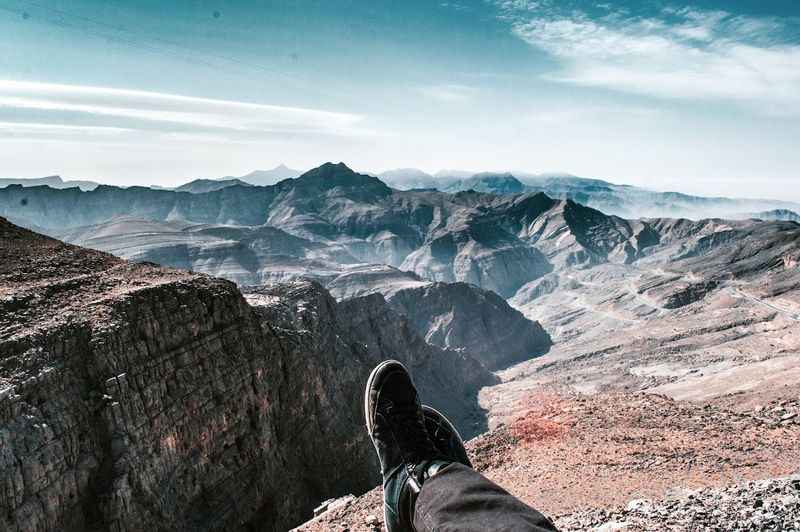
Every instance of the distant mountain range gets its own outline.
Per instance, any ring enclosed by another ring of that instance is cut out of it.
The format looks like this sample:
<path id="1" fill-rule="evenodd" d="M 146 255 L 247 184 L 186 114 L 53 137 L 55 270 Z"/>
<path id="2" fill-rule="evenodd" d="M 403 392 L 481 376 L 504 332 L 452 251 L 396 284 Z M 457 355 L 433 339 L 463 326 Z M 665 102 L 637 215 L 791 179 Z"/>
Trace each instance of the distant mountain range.
<path id="1" fill-rule="evenodd" d="M 465 172 L 453 171 L 440 171 L 433 175 L 414 168 L 404 168 L 381 173 L 376 175 L 391 187 L 403 190 L 422 188 L 453 192 L 469 190 L 495 194 L 517 194 L 525 192 L 543 192 L 552 198 L 569 199 L 607 213 L 630 218 L 665 217 L 681 217 L 693 219 L 716 217 L 739 219 L 752 217 L 751 213 L 772 212 L 774 216 L 800 209 L 800 203 L 775 200 L 696 196 L 674 192 L 658 192 L 635 186 L 615 184 L 607 181 L 564 174 L 495 173 L 489 172 L 478 173 L 465 177 Z"/>
<path id="2" fill-rule="evenodd" d="M 219 180 L 205 179 L 197 179 L 175 188 L 173 190 L 180 192 L 188 192 L 198 194 L 210 192 L 233 186 L 254 186 L 254 185 L 237 178 L 230 179 Z"/>
<path id="3" fill-rule="evenodd" d="M 667 217 L 696 219 L 714 217 L 737 219 L 758 218 L 769 220 L 797 220 L 792 215 L 800 209 L 800 204 L 788 201 L 696 196 L 674 192 L 659 192 L 628 185 L 620 185 L 598 179 L 580 177 L 567 174 L 546 174 L 481 172 L 477 173 L 459 170 L 443 170 L 431 174 L 415 168 L 401 168 L 372 175 L 396 190 L 435 190 L 452 193 L 470 190 L 497 195 L 519 194 L 529 192 L 542 192 L 553 198 L 571 200 L 607 213 L 628 218 L 648 218 Z M 254 172 L 240 177 L 227 176 L 217 180 L 194 180 L 174 190 L 202 193 L 233 186 L 262 185 L 274 184 L 282 179 L 296 177 L 302 173 L 282 165 L 271 170 Z"/>
<path id="4" fill-rule="evenodd" d="M 82 190 L 89 191 L 97 187 L 100 183 L 84 180 L 64 180 L 57 175 L 38 178 L 22 178 L 18 179 L 8 178 L 0 178 L 0 188 L 12 185 L 19 185 L 25 187 L 44 186 L 48 186 L 55 189 L 62 189 L 66 188 L 77 187 Z"/>
<path id="5" fill-rule="evenodd" d="M 272 185 L 286 179 L 299 177 L 304 171 L 292 169 L 282 164 L 270 170 L 257 170 L 245 175 L 239 177 L 240 180 L 253 185 L 263 186 Z M 232 179 L 231 175 L 222 179 Z"/>
<path id="6" fill-rule="evenodd" d="M 599 179 L 585 178 L 567 174 L 539 174 L 499 172 L 474 173 L 460 170 L 444 170 L 431 174 L 415 168 L 402 168 L 375 174 L 382 182 L 397 190 L 434 190 L 451 193 L 471 190 L 488 194 L 505 195 L 533 192 L 542 192 L 555 199 L 568 199 L 613 215 L 629 218 L 681 218 L 694 219 L 711 218 L 780 220 L 797 221 L 800 203 L 780 200 L 697 196 L 675 192 L 660 192 L 629 185 L 620 185 Z M 242 176 L 227 176 L 216 179 L 196 179 L 174 188 L 151 186 L 152 190 L 170 190 L 200 194 L 212 192 L 230 187 L 271 186 L 284 180 L 298 177 L 303 173 L 282 164 L 270 170 L 258 170 Z M 0 187 L 16 184 L 26 187 L 46 185 L 58 189 L 77 187 L 86 191 L 93 190 L 100 184 L 90 181 L 64 181 L 58 175 L 36 179 L 0 179 Z"/>
<path id="7" fill-rule="evenodd" d="M 303 275 L 327 282 L 364 263 L 380 264 L 410 272 L 427 281 L 467 282 L 510 299 L 526 284 L 556 270 L 606 263 L 632 264 L 668 245 L 677 257 L 692 253 L 696 246 L 717 246 L 734 232 L 757 226 L 759 222 L 710 220 L 696 222 L 669 218 L 631 220 L 607 214 L 569 199 L 552 198 L 541 192 L 496 195 L 472 190 L 454 193 L 426 190 L 397 191 L 373 176 L 356 173 L 343 164 L 327 163 L 296 178 L 284 180 L 273 186 L 235 186 L 196 195 L 141 187 L 121 188 L 101 185 L 91 192 L 68 189 L 8 187 L 0 190 L 0 216 L 72 242 L 140 260 L 145 260 L 225 277 L 244 285 L 283 280 Z M 471 179 L 491 186 L 516 187 L 510 176 L 482 175 Z M 387 272 L 376 272 L 385 284 Z"/>
<path id="8" fill-rule="evenodd" d="M 243 176 L 227 176 L 217 179 L 195 179 L 175 188 L 158 186 L 149 187 L 156 190 L 172 190 L 197 194 L 209 192 L 232 186 L 249 186 L 253 185 L 262 186 L 272 185 L 284 179 L 297 177 L 304 172 L 281 165 L 269 170 L 257 170 Z M 85 180 L 64 180 L 58 175 L 39 178 L 0 178 L 0 188 L 12 185 L 19 185 L 23 187 L 46 186 L 56 189 L 61 189 L 77 187 L 85 191 L 90 191 L 101 185 L 101 183 Z"/>
<path id="9" fill-rule="evenodd" d="M 197 179 L 175 188 L 172 190 L 194 193 L 203 193 L 210 192 L 233 186 L 267 186 L 275 184 L 285 179 L 291 178 L 295 178 L 302 174 L 302 171 L 292 169 L 282 164 L 270 170 L 257 170 L 245 175 L 237 177 L 233 176 L 227 176 L 217 179 Z M 162 187 L 152 187 L 158 189 Z"/>
<path id="10" fill-rule="evenodd" d="M 791 210 L 781 209 L 774 210 L 747 214 L 742 216 L 743 217 L 764 220 L 779 220 L 800 222 L 800 214 Z"/>

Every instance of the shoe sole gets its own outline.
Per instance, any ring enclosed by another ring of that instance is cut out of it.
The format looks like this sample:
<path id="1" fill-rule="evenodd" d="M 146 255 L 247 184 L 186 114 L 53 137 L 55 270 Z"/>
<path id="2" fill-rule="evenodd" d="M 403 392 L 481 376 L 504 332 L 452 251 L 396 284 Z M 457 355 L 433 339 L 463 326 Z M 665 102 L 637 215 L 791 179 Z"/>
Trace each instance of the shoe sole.
<path id="1" fill-rule="evenodd" d="M 401 363 L 395 360 L 387 360 L 382 362 L 373 369 L 367 381 L 364 394 L 364 407 L 365 419 L 367 431 L 372 439 L 372 430 L 371 413 L 369 407 L 369 397 L 371 388 L 378 373 L 387 366 L 393 364 L 398 364 L 407 372 L 408 372 L 407 368 Z"/>

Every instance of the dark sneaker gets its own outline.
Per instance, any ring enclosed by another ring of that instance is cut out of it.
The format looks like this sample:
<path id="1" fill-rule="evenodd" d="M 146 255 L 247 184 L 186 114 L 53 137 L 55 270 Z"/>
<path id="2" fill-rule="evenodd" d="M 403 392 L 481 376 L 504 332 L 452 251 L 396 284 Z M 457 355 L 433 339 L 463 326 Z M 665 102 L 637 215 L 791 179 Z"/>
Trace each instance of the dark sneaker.
<path id="1" fill-rule="evenodd" d="M 438 451 L 427 434 L 423 412 L 417 391 L 407 370 L 399 361 L 389 360 L 378 365 L 372 372 L 368 380 L 365 393 L 365 409 L 366 425 L 379 459 L 383 481 L 385 524 L 389 532 L 412 531 L 414 503 L 424 481 L 453 460 Z"/>
<path id="2" fill-rule="evenodd" d="M 472 465 L 467 455 L 463 441 L 457 430 L 449 420 L 442 414 L 432 407 L 423 404 L 422 407 L 426 429 L 429 437 L 441 455 L 447 456 L 452 460 L 460 463 L 472 469 Z"/>

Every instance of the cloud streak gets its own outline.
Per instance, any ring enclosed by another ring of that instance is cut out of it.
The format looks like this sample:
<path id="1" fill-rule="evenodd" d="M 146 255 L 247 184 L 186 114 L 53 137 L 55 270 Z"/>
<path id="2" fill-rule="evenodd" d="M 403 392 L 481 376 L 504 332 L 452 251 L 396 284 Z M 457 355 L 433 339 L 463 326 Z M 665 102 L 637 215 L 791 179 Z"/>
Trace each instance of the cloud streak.
<path id="1" fill-rule="evenodd" d="M 287 136 L 351 136 L 366 133 L 359 127 L 364 118 L 360 115 L 311 109 L 202 98 L 171 94 L 100 87 L 67 85 L 10 80 L 0 80 L 0 119 L 4 125 L 2 129 L 13 129 L 12 124 L 17 123 L 19 132 L 31 131 L 46 135 L 47 128 L 62 135 L 67 127 L 85 132 L 117 134 L 121 131 L 143 131 L 160 134 L 167 137 L 190 133 L 206 133 L 233 140 L 240 140 Z"/>
<path id="2" fill-rule="evenodd" d="M 474 100 L 479 92 L 477 88 L 458 84 L 443 84 L 437 85 L 417 87 L 417 92 L 427 98 L 444 103 L 465 103 Z"/>
<path id="3" fill-rule="evenodd" d="M 550 125 L 577 124 L 584 124 L 588 123 L 599 124 L 606 123 L 611 120 L 632 119 L 651 120 L 662 116 L 662 112 L 658 109 L 631 105 L 605 105 L 573 103 L 560 108 L 552 107 L 535 109 L 523 115 L 528 118 L 530 122 L 534 123 Z"/>
<path id="4" fill-rule="evenodd" d="M 611 8 L 599 14 L 578 10 L 565 10 L 548 1 L 505 0 L 499 3 L 502 18 L 509 21 L 514 34 L 531 45 L 548 53 L 559 61 L 559 69 L 546 75 L 549 80 L 578 85 L 603 88 L 664 98 L 735 101 L 771 114 L 800 114 L 800 47 L 788 37 L 797 29 L 790 26 L 793 22 L 770 18 L 743 17 L 722 11 L 711 11 L 692 8 L 668 8 L 646 15 L 632 14 L 624 10 Z"/>

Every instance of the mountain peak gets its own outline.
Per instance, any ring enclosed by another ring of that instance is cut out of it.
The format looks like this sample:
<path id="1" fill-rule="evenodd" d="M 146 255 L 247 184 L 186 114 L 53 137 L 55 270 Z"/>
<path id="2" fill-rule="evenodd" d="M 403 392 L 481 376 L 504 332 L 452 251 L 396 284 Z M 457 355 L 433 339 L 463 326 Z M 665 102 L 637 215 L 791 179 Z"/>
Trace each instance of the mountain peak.
<path id="1" fill-rule="evenodd" d="M 346 171 L 352 173 L 356 173 L 352 169 L 347 166 L 344 162 L 335 163 L 331 162 L 327 162 L 322 164 L 319 168 L 323 168 L 329 170 L 334 170 L 336 169 Z"/>
<path id="2" fill-rule="evenodd" d="M 433 178 L 432 175 L 419 169 L 415 168 L 408 167 L 406 168 L 398 168 L 390 170 L 384 171 L 377 175 L 380 177 L 393 177 L 397 176 L 408 177 L 420 177 Z"/>
<path id="3" fill-rule="evenodd" d="M 174 189 L 179 192 L 202 193 L 212 192 L 233 186 L 243 186 L 247 187 L 254 186 L 249 183 L 237 178 L 235 178 L 221 180 L 198 179 L 188 182 Z"/>
<path id="4" fill-rule="evenodd" d="M 292 169 L 283 164 L 281 164 L 270 170 L 256 170 L 238 178 L 245 182 L 255 185 L 263 186 L 272 185 L 280 181 L 291 178 L 295 178 L 303 173 L 298 170 Z M 222 179 L 233 179 L 233 176 L 228 176 Z"/>
<path id="5" fill-rule="evenodd" d="M 324 185 L 328 188 L 336 186 L 342 186 L 355 185 L 364 182 L 378 181 L 377 178 L 363 174 L 356 173 L 344 163 L 333 163 L 329 162 L 310 170 L 296 179 L 298 183 Z"/>
<path id="6" fill-rule="evenodd" d="M 370 189 L 379 190 L 386 193 L 390 193 L 391 189 L 377 178 L 369 175 L 357 173 L 342 162 L 337 163 L 327 162 L 320 166 L 309 171 L 302 175 L 296 180 L 297 184 L 318 187 L 325 190 L 337 187 L 359 187 L 365 189 Z"/>
<path id="7" fill-rule="evenodd" d="M 510 172 L 481 172 L 473 175 L 472 177 L 478 179 L 485 179 L 489 178 L 494 179 L 504 179 L 517 180 Z"/>
<path id="8" fill-rule="evenodd" d="M 381 180 L 393 188 L 402 190 L 415 189 L 424 189 L 428 188 L 437 189 L 446 181 L 435 178 L 430 174 L 416 168 L 397 168 L 380 173 L 378 176 Z"/>
<path id="9" fill-rule="evenodd" d="M 515 194 L 525 192 L 525 185 L 515 177 L 509 173 L 493 173 L 487 172 L 476 174 L 469 179 L 463 180 L 458 187 L 466 189 L 473 189 L 480 192 L 484 192 L 496 194 Z"/>

